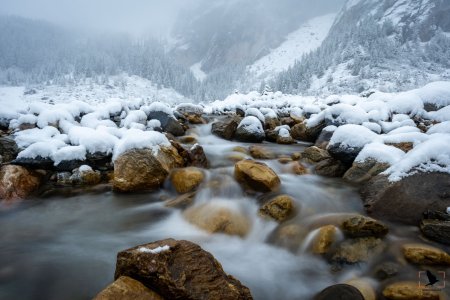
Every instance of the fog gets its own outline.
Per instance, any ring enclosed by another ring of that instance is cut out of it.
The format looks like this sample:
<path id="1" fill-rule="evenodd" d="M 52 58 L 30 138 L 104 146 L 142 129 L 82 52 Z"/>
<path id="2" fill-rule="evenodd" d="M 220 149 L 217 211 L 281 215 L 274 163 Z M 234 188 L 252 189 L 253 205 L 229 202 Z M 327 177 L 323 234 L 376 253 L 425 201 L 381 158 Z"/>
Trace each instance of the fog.
<path id="1" fill-rule="evenodd" d="M 135 34 L 152 33 L 156 35 L 160 35 L 167 34 L 180 9 L 190 6 L 199 1 L 195 0 L 75 0 L 0 0 L 0 14 L 15 15 L 36 19 L 41 19 L 69 27 L 73 27 L 91 30 L 125 32 Z"/>
<path id="2" fill-rule="evenodd" d="M 140 35 L 149 33 L 158 36 L 166 36 L 174 24 L 181 10 L 195 10 L 194 15 L 198 15 L 217 5 L 233 5 L 242 1 L 242 7 L 256 6 L 263 4 L 273 11 L 281 10 L 287 12 L 301 8 L 310 11 L 339 7 L 345 0 L 321 0 L 312 2 L 306 1 L 286 0 L 179 0 L 59 0 L 0 0 L 0 15 L 16 15 L 28 18 L 45 20 L 71 28 L 78 28 L 89 30 L 130 33 Z"/>

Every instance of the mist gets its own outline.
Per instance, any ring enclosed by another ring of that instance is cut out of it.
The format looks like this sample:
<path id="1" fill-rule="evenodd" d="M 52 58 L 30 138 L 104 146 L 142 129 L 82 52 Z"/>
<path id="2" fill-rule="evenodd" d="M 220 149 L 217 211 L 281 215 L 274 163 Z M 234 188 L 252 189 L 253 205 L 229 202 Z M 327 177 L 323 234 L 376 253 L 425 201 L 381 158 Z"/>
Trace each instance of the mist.
<path id="1" fill-rule="evenodd" d="M 137 35 L 148 34 L 159 36 L 168 34 L 180 10 L 190 6 L 198 2 L 197 0 L 166 0 L 162 1 L 156 0 L 79 0 L 75 1 L 69 0 L 3 0 L 0 9 L 0 14 L 7 15 L 15 15 L 28 18 L 44 20 L 71 28 L 104 32 L 112 32 L 129 33 Z"/>

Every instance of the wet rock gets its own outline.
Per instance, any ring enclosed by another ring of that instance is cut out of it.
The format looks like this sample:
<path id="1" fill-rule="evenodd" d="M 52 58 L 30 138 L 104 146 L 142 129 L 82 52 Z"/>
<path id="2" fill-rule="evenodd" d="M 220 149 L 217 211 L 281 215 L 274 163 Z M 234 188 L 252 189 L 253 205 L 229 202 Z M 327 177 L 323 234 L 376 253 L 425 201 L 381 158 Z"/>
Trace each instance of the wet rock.
<path id="1" fill-rule="evenodd" d="M 54 166 L 54 170 L 55 169 L 60 172 L 69 172 L 80 167 L 86 163 L 86 161 L 78 160 L 64 160 L 66 161 L 61 161 L 59 164 Z"/>
<path id="2" fill-rule="evenodd" d="M 338 299 L 343 300 L 365 300 L 363 296 L 359 290 L 355 287 L 347 284 L 338 284 L 328 287 L 320 292 L 319 294 L 315 296 L 314 300 L 334 300 Z"/>
<path id="3" fill-rule="evenodd" d="M 183 136 L 178 139 L 180 143 L 185 144 L 193 144 L 197 143 L 197 139 L 193 136 Z"/>
<path id="4" fill-rule="evenodd" d="M 133 192 L 158 189 L 162 184 L 168 175 L 171 169 L 183 166 L 184 162 L 177 150 L 173 147 L 162 147 L 155 155 L 151 149 L 142 149 L 138 150 L 134 149 L 126 152 L 118 157 L 115 162 L 114 169 L 114 174 L 113 187 L 115 191 L 124 192 Z"/>
<path id="5" fill-rule="evenodd" d="M 374 277 L 378 279 L 379 280 L 385 280 L 389 278 L 391 278 L 397 275 L 399 271 L 400 267 L 397 263 L 391 262 L 385 262 L 375 267 L 374 272 Z"/>
<path id="6" fill-rule="evenodd" d="M 79 168 L 74 170 L 73 173 L 70 178 L 72 184 L 83 185 L 95 185 L 100 183 L 101 181 L 101 173 L 98 171 L 94 171 L 90 166 L 84 165 Z"/>
<path id="7" fill-rule="evenodd" d="M 175 198 L 165 201 L 165 206 L 168 207 L 179 208 L 183 209 L 188 207 L 194 203 L 195 195 L 196 197 L 196 192 L 190 192 L 192 193 L 187 193 L 180 195 Z"/>
<path id="8" fill-rule="evenodd" d="M 235 235 L 243 237 L 247 235 L 251 227 L 251 224 L 247 217 L 238 211 L 227 207 L 223 205 L 212 202 L 189 208 L 184 212 L 184 216 L 189 222 L 206 231 L 212 233 L 222 233 L 230 235 Z"/>
<path id="9" fill-rule="evenodd" d="M 236 115 L 241 117 L 245 117 L 245 111 L 241 108 L 237 107 L 235 111 Z"/>
<path id="10" fill-rule="evenodd" d="M 450 244 L 450 221 L 444 221 L 432 219 L 423 219 L 420 224 L 420 229 L 423 235 L 429 239 L 443 244 Z"/>
<path id="11" fill-rule="evenodd" d="M 281 126 L 282 125 L 286 125 L 290 127 L 293 127 L 296 123 L 296 122 L 293 118 L 289 117 L 284 117 L 280 119 Z"/>
<path id="12" fill-rule="evenodd" d="M 278 131 L 276 130 L 265 130 L 266 140 L 270 142 L 275 143 L 277 142 L 278 135 Z"/>
<path id="13" fill-rule="evenodd" d="M 278 158 L 278 162 L 281 164 L 287 164 L 293 162 L 292 158 L 288 156 L 283 155 Z"/>
<path id="14" fill-rule="evenodd" d="M 341 161 L 331 158 L 320 161 L 315 167 L 315 173 L 322 176 L 329 177 L 342 177 L 345 173 L 347 171 L 348 167 L 341 162 Z"/>
<path id="15" fill-rule="evenodd" d="M 292 171 L 297 175 L 304 175 L 309 173 L 307 168 L 302 164 L 299 162 L 294 162 L 292 167 Z"/>
<path id="16" fill-rule="evenodd" d="M 154 292 L 138 281 L 126 276 L 121 276 L 113 283 L 107 287 L 96 296 L 93 300 L 164 300 L 161 296 Z"/>
<path id="17" fill-rule="evenodd" d="M 5 165 L 0 168 L 0 199 L 8 201 L 12 201 L 20 199 L 25 199 L 38 189 L 41 183 L 41 176 L 35 172 L 29 170 L 23 167 L 14 165 Z"/>
<path id="18" fill-rule="evenodd" d="M 249 152 L 252 157 L 256 159 L 272 159 L 276 158 L 276 154 L 269 149 L 267 147 L 254 145 L 249 147 Z"/>
<path id="19" fill-rule="evenodd" d="M 16 158 L 15 160 L 11 161 L 12 164 L 20 166 L 31 169 L 54 170 L 54 161 L 49 158 L 44 158 L 40 156 L 35 157 L 37 158 Z"/>
<path id="20" fill-rule="evenodd" d="M 172 184 L 177 192 L 181 194 L 193 191 L 201 184 L 204 179 L 204 173 L 200 169 L 193 167 L 187 167 L 189 168 L 177 169 L 173 170 L 170 177 Z"/>
<path id="21" fill-rule="evenodd" d="M 301 156 L 304 159 L 308 162 L 313 163 L 317 163 L 324 160 L 329 159 L 331 158 L 330 154 L 325 150 L 319 148 L 315 146 L 313 146 L 305 149 Z"/>
<path id="22" fill-rule="evenodd" d="M 382 240 L 374 237 L 370 237 L 368 238 L 360 238 L 347 240 L 341 243 L 337 248 L 331 259 L 333 263 L 338 265 L 347 264 L 354 264 L 362 262 L 367 262 L 373 257 L 383 252 L 385 245 Z"/>
<path id="23" fill-rule="evenodd" d="M 361 147 L 352 147 L 339 143 L 335 143 L 337 144 L 332 144 L 328 145 L 327 149 L 331 156 L 349 166 L 351 166 L 354 161 L 363 148 Z"/>
<path id="24" fill-rule="evenodd" d="M 399 282 L 388 285 L 383 291 L 383 296 L 388 299 L 393 300 L 437 300 L 441 299 L 438 291 L 424 290 L 423 288 L 419 288 L 418 283 L 414 281 L 409 282 Z"/>
<path id="25" fill-rule="evenodd" d="M 266 117 L 265 120 L 265 128 L 268 130 L 273 130 L 277 127 L 281 125 L 281 123 L 279 119 L 278 118 L 274 118 Z"/>
<path id="26" fill-rule="evenodd" d="M 248 116 L 243 119 L 239 124 L 236 130 L 235 135 L 235 139 L 242 142 L 253 143 L 262 143 L 265 139 L 265 133 L 263 128 L 260 122 L 256 117 L 252 116 Z"/>
<path id="27" fill-rule="evenodd" d="M 205 169 L 209 167 L 209 163 L 205 153 L 203 147 L 198 144 L 194 144 L 189 150 L 189 155 L 190 165 L 194 167 L 202 168 L 206 168 Z"/>
<path id="28" fill-rule="evenodd" d="M 295 140 L 290 136 L 282 136 L 278 135 L 276 141 L 277 144 L 287 145 L 294 144 L 295 142 Z"/>
<path id="29" fill-rule="evenodd" d="M 97 153 L 87 153 L 86 158 L 86 162 L 85 160 L 84 164 L 88 165 L 97 170 L 104 171 L 109 171 L 114 169 L 114 166 L 112 162 L 112 154 L 110 154 L 99 152 L 95 152 Z"/>
<path id="30" fill-rule="evenodd" d="M 233 153 L 227 156 L 228 161 L 229 160 L 236 163 L 237 162 L 244 160 L 248 157 L 247 156 L 241 153 Z"/>
<path id="31" fill-rule="evenodd" d="M 362 216 L 354 216 L 344 221 L 341 226 L 344 233 L 346 235 L 353 238 L 360 237 L 376 237 L 381 238 L 388 234 L 388 227 L 374 219 Z"/>
<path id="32" fill-rule="evenodd" d="M 423 215 L 423 219 L 428 219 L 444 221 L 450 221 L 450 213 L 445 212 L 443 211 L 439 211 L 427 210 Z"/>
<path id="33" fill-rule="evenodd" d="M 262 192 L 266 192 L 273 191 L 278 189 L 281 183 L 279 178 L 275 172 L 265 164 L 251 160 L 244 160 L 236 163 L 234 172 L 235 178 L 244 188 Z"/>
<path id="34" fill-rule="evenodd" d="M 127 276 L 140 281 L 147 287 L 161 295 L 166 299 L 183 299 L 190 300 L 201 299 L 248 300 L 252 299 L 249 289 L 242 285 L 238 280 L 224 272 L 221 265 L 210 253 L 205 251 L 199 246 L 191 242 L 168 239 L 132 248 L 118 253 L 115 275 L 116 279 L 122 276 Z"/>
<path id="35" fill-rule="evenodd" d="M 412 263 L 422 265 L 450 265 L 450 255 L 444 251 L 434 247 L 428 245 L 422 244 L 405 244 L 402 248 L 405 258 Z"/>
<path id="36" fill-rule="evenodd" d="M 291 156 L 292 159 L 296 161 L 300 160 L 302 157 L 302 153 L 300 152 L 294 152 Z"/>
<path id="37" fill-rule="evenodd" d="M 275 221 L 282 222 L 292 216 L 295 210 L 295 205 L 294 201 L 290 196 L 286 195 L 279 195 L 268 202 L 261 207 L 259 211 L 260 215 L 268 217 L 274 219 Z"/>
<path id="38" fill-rule="evenodd" d="M 314 238 L 312 244 L 312 252 L 315 254 L 323 254 L 327 253 L 332 245 L 337 239 L 338 230 L 339 230 L 336 226 L 332 225 L 327 225 L 318 229 L 318 233 L 317 234 Z"/>
<path id="39" fill-rule="evenodd" d="M 243 118 L 237 117 L 239 116 L 235 116 L 229 118 L 222 121 L 216 122 L 212 124 L 212 133 L 224 139 L 228 140 L 232 140 L 234 137 L 237 128 L 242 119 Z"/>
<path id="40" fill-rule="evenodd" d="M 172 116 L 162 111 L 151 111 L 148 115 L 148 119 L 150 120 L 154 119 L 158 120 L 161 124 L 161 126 L 164 131 L 174 135 L 175 136 L 180 136 L 184 135 L 185 131 L 185 130 L 181 124 Z"/>
<path id="41" fill-rule="evenodd" d="M 60 185 L 72 185 L 72 178 L 71 180 L 72 173 L 70 172 L 59 172 L 56 174 L 56 178 L 53 179 L 57 181 L 55 182 Z"/>
<path id="42" fill-rule="evenodd" d="M 308 127 L 305 122 L 294 125 L 291 129 L 291 134 L 294 139 L 314 143 L 317 139 L 325 126 L 325 122 L 322 122 L 317 125 L 312 127 Z"/>
<path id="43" fill-rule="evenodd" d="M 343 178 L 347 181 L 353 183 L 364 183 L 368 181 L 372 178 L 383 172 L 391 166 L 386 163 L 382 163 L 375 161 L 377 160 L 369 159 L 362 162 L 354 162 L 351 168 L 344 174 Z"/>
<path id="44" fill-rule="evenodd" d="M 0 137 L 0 157 L 2 158 L 0 163 L 8 163 L 15 159 L 16 159 L 17 156 L 19 152 L 18 146 L 17 145 L 13 138 L 8 136 L 6 137 Z"/>
<path id="45" fill-rule="evenodd" d="M 346 282 L 346 284 L 350 285 L 358 289 L 363 296 L 363 300 L 375 300 L 376 298 L 376 294 L 374 289 L 372 285 L 367 279 L 361 278 L 356 278 Z"/>
<path id="46" fill-rule="evenodd" d="M 365 184 L 361 190 L 361 195 L 368 213 L 373 217 L 378 219 L 401 222 L 407 224 L 418 225 L 422 218 L 422 214 L 428 210 L 438 210 L 443 211 L 450 206 L 450 174 L 432 172 L 434 173 L 418 173 L 407 177 L 397 182 L 389 182 L 388 178 L 381 174 L 375 177 Z"/>
<path id="47" fill-rule="evenodd" d="M 207 124 L 207 122 L 201 115 L 201 114 L 190 113 L 188 114 L 184 114 L 185 117 L 189 123 L 194 124 Z"/>
<path id="48" fill-rule="evenodd" d="M 334 131 L 335 130 L 326 130 L 326 127 L 320 134 L 317 139 L 315 143 L 315 146 L 321 149 L 322 149 L 326 150 L 329 143 L 333 135 Z"/>

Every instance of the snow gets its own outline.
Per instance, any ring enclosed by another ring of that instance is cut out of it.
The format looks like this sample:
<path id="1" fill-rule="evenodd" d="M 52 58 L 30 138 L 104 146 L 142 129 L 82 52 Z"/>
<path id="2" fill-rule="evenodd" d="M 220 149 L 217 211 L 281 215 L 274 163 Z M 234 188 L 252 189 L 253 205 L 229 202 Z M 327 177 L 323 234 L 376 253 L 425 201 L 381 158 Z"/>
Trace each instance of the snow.
<path id="1" fill-rule="evenodd" d="M 139 246 L 138 251 L 144 253 L 159 254 L 166 251 L 170 250 L 170 246 L 166 245 L 162 246 L 158 246 L 157 248 L 151 249 L 144 247 L 140 247 Z"/>
<path id="2" fill-rule="evenodd" d="M 441 122 L 450 121 L 450 106 L 447 106 L 435 112 L 429 112 L 428 114 L 430 118 Z"/>
<path id="3" fill-rule="evenodd" d="M 161 146 L 169 146 L 171 145 L 169 141 L 164 134 L 154 131 L 144 131 L 136 129 L 129 129 L 124 135 L 120 141 L 118 141 L 114 148 L 113 160 L 117 159 L 121 154 L 129 150 L 134 149 L 151 149 L 155 155 Z"/>
<path id="4" fill-rule="evenodd" d="M 38 157 L 47 158 L 52 158 L 54 154 L 55 153 L 61 148 L 67 145 L 62 141 L 54 139 L 55 140 L 48 140 L 44 142 L 38 142 L 34 143 L 29 146 L 24 150 L 19 153 L 18 158 L 27 158 L 34 159 Z"/>
<path id="5" fill-rule="evenodd" d="M 68 133 L 69 139 L 71 144 L 76 146 L 77 145 L 84 146 L 88 152 L 93 154 L 98 152 L 101 153 L 105 153 L 109 154 L 113 152 L 115 144 L 118 140 L 118 138 L 110 134 L 104 130 L 98 129 L 94 129 L 85 127 L 73 126 Z"/>
<path id="6" fill-rule="evenodd" d="M 444 133 L 450 134 L 450 121 L 447 121 L 440 123 L 433 126 L 427 131 L 427 134 Z"/>
<path id="7" fill-rule="evenodd" d="M 80 173 L 92 172 L 93 171 L 92 167 L 91 167 L 88 165 L 83 165 L 78 168 L 78 169 Z"/>
<path id="8" fill-rule="evenodd" d="M 245 111 L 245 116 L 253 116 L 257 118 L 263 123 L 265 122 L 265 116 L 258 109 L 254 108 L 250 108 Z"/>
<path id="9" fill-rule="evenodd" d="M 426 141 L 416 146 L 406 154 L 404 158 L 393 165 L 383 173 L 389 176 L 389 180 L 394 182 L 399 180 L 418 171 L 427 172 L 441 172 L 450 173 L 450 136 L 440 134 L 436 134 Z"/>
<path id="10" fill-rule="evenodd" d="M 243 119 L 238 126 L 238 128 L 244 127 L 247 131 L 254 133 L 264 132 L 262 125 L 259 119 L 254 116 L 248 116 Z"/>
<path id="11" fill-rule="evenodd" d="M 129 127 L 133 126 L 133 123 L 147 124 L 147 115 L 144 111 L 140 110 L 134 110 L 129 112 L 126 118 L 121 121 L 121 127 L 131 128 Z"/>
<path id="12" fill-rule="evenodd" d="M 386 145 L 382 143 L 377 142 L 371 143 L 364 146 L 363 150 L 360 152 L 355 160 L 357 162 L 363 162 L 369 159 L 373 159 L 379 162 L 386 163 L 392 165 L 398 162 L 404 157 L 405 153 L 401 150 L 393 146 Z"/>
<path id="13" fill-rule="evenodd" d="M 83 146 L 66 146 L 59 149 L 50 156 L 53 160 L 55 165 L 59 164 L 63 161 L 68 161 L 77 160 L 84 161 L 86 158 L 86 148 Z"/>
<path id="14" fill-rule="evenodd" d="M 174 117 L 173 111 L 167 104 L 160 102 L 153 102 L 149 107 L 148 109 L 148 113 L 153 112 L 162 112 L 170 116 Z"/>
<path id="15" fill-rule="evenodd" d="M 29 129 L 17 132 L 14 136 L 17 144 L 19 148 L 25 148 L 36 142 L 43 142 L 52 140 L 56 136 L 60 135 L 60 132 L 54 127 L 48 126 L 41 129 L 37 128 Z"/>
<path id="16" fill-rule="evenodd" d="M 352 147 L 357 148 L 362 147 L 369 143 L 378 139 L 378 135 L 367 128 L 363 126 L 351 124 L 349 124 L 338 127 L 335 132 L 334 132 L 329 144 L 332 145 L 339 144 L 344 147 Z"/>
<path id="17" fill-rule="evenodd" d="M 280 128 L 280 131 L 279 129 L 278 134 L 280 137 L 287 138 L 291 136 L 290 133 L 290 131 L 288 129 L 284 128 Z"/>
<path id="18" fill-rule="evenodd" d="M 267 55 L 261 58 L 248 68 L 248 71 L 255 74 L 260 79 L 270 80 L 275 77 L 276 74 L 282 71 L 287 70 L 290 66 L 294 65 L 296 61 L 301 60 L 302 56 L 318 48 L 326 37 L 335 19 L 336 15 L 334 14 L 330 14 L 318 17 L 317 17 L 310 20 L 301 25 L 301 27 L 287 36 L 285 41 L 278 47 L 274 49 Z"/>
<path id="19" fill-rule="evenodd" d="M 199 62 L 190 67 L 190 69 L 195 78 L 199 81 L 203 81 L 207 76 L 207 75 L 201 68 L 203 63 Z"/>

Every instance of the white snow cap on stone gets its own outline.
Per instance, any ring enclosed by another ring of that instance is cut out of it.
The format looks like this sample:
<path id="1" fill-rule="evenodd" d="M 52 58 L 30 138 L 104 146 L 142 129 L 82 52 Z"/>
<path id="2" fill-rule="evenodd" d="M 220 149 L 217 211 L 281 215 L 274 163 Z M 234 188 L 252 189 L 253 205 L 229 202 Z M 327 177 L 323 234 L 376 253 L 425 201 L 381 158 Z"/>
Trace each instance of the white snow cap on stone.
<path id="1" fill-rule="evenodd" d="M 134 149 L 143 149 L 147 148 L 152 150 L 156 154 L 160 146 L 170 146 L 171 144 L 165 135 L 161 133 L 154 131 L 144 131 L 136 129 L 129 129 L 124 135 L 120 141 L 118 141 L 114 149 L 113 160 L 117 159 L 121 154 L 129 150 Z"/>
<path id="2" fill-rule="evenodd" d="M 261 123 L 259 119 L 254 116 L 247 116 L 249 117 L 245 117 L 240 123 L 238 127 L 239 128 L 244 127 L 247 131 L 255 133 L 258 132 L 262 132 L 264 131 Z"/>
<path id="3" fill-rule="evenodd" d="M 157 254 L 170 250 L 170 246 L 166 245 L 162 246 L 160 246 L 156 248 L 152 249 L 146 248 L 147 247 L 142 247 L 138 248 L 138 251 L 141 252 L 146 253 Z"/>

